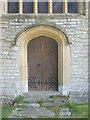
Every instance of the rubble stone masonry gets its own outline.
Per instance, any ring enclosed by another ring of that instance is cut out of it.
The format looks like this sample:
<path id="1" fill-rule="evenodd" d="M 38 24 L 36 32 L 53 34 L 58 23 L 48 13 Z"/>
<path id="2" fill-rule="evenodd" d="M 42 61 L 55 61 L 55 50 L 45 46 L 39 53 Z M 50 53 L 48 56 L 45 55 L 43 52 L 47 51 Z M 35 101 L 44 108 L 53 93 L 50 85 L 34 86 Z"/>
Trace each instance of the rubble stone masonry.
<path id="1" fill-rule="evenodd" d="M 15 97 L 20 94 L 22 94 L 22 90 L 19 85 L 20 78 L 18 62 L 17 58 L 18 54 L 18 47 L 16 44 L 15 39 L 17 35 L 26 29 L 40 24 L 48 25 L 59 28 L 60 29 L 66 34 L 69 39 L 71 39 L 72 43 L 69 47 L 70 47 L 70 78 L 69 82 L 68 91 L 69 95 L 78 97 L 86 97 L 88 93 L 88 17 L 83 15 L 44 15 L 46 14 L 42 15 L 10 15 L 6 14 L 8 15 L 2 15 L 2 17 L 0 17 L 0 30 L 2 27 L 2 31 L 0 33 L 0 35 L 1 36 L 2 33 L 2 38 L 0 37 L 0 66 L 1 67 L 1 64 L 2 64 L 2 66 L 1 71 L 2 69 L 2 75 L 0 71 L 0 79 L 2 79 L 2 91 L 3 95 L 7 96 L 11 96 Z M 2 63 L 1 61 L 2 59 Z"/>

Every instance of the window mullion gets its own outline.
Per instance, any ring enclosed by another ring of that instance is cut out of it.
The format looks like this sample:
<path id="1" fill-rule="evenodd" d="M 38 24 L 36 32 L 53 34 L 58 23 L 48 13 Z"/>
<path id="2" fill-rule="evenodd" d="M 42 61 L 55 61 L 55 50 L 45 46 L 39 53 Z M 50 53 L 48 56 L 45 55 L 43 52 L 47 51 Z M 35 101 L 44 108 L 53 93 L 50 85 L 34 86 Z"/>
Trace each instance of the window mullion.
<path id="1" fill-rule="evenodd" d="M 78 13 L 82 15 L 84 14 L 85 16 L 85 7 L 84 9 L 85 5 L 84 7 L 84 1 L 80 1 L 79 3 L 79 0 L 78 1 Z"/>
<path id="2" fill-rule="evenodd" d="M 9 13 L 8 12 L 8 0 L 5 0 L 5 14 Z"/>
<path id="3" fill-rule="evenodd" d="M 66 15 L 67 14 L 68 8 L 68 3 L 67 2 L 69 1 L 65 0 L 63 2 L 63 11 Z"/>
<path id="4" fill-rule="evenodd" d="M 34 5 L 33 9 L 34 7 L 34 13 L 37 14 L 38 12 L 38 0 L 34 0 L 33 5 Z"/>
<path id="5" fill-rule="evenodd" d="M 23 0 L 19 0 L 19 13 L 22 14 L 23 12 Z"/>
<path id="6" fill-rule="evenodd" d="M 84 11 L 85 9 L 85 15 L 88 16 L 88 2 L 86 0 L 85 7 Z"/>
<path id="7" fill-rule="evenodd" d="M 48 5 L 48 13 L 52 14 L 53 5 L 52 4 L 52 0 L 49 0 Z"/>

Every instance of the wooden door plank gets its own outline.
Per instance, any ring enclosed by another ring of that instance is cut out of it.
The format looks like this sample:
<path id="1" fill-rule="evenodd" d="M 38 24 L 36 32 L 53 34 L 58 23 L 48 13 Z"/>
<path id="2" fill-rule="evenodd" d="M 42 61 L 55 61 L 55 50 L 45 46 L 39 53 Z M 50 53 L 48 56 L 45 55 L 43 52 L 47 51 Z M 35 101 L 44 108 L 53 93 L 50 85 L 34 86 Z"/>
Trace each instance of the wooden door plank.
<path id="1" fill-rule="evenodd" d="M 41 81 L 41 53 L 40 55 L 41 51 L 41 42 L 40 38 L 37 38 L 33 40 L 28 44 L 28 75 L 29 79 L 28 77 L 29 81 L 28 79 L 29 84 L 28 82 L 29 86 L 29 91 L 33 91 L 31 90 L 36 91 L 40 91 L 41 89 L 40 83 Z"/>

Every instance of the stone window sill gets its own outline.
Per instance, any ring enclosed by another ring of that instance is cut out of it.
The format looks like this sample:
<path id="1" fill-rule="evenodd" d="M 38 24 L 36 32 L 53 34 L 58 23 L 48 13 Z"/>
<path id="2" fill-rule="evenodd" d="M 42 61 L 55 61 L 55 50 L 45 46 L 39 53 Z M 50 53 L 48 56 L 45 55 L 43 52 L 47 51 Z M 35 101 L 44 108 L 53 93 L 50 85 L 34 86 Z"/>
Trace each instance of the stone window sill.
<path id="1" fill-rule="evenodd" d="M 66 13 L 68 14 L 62 13 L 51 13 L 53 14 L 45 13 L 40 13 L 36 14 L 32 13 L 21 13 L 23 14 L 17 13 L 8 13 L 6 14 L 2 14 L 2 16 L 23 16 L 21 15 L 26 16 L 48 16 L 46 15 L 51 16 L 85 16 L 87 15 L 82 15 L 78 13 Z"/>

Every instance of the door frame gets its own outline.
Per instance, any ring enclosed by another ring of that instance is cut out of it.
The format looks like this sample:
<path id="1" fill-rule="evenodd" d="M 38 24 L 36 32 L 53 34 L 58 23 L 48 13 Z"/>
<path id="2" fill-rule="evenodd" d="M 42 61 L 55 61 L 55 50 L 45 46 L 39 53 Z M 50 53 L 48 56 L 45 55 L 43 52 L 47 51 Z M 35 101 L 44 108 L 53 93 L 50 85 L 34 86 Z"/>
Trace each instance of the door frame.
<path id="1" fill-rule="evenodd" d="M 44 36 L 49 37 L 57 41 L 58 47 L 58 91 L 59 91 L 64 95 L 68 95 L 68 91 L 69 77 L 69 72 L 70 64 L 69 66 L 70 60 L 70 51 L 69 46 L 71 43 L 65 34 L 60 30 L 56 28 L 50 26 L 44 25 L 39 25 L 28 29 L 22 33 L 18 36 L 16 41 L 18 48 L 19 46 L 18 57 L 18 61 L 20 74 L 20 78 L 21 82 L 20 80 L 22 86 L 23 92 L 28 92 L 28 72 L 27 55 L 27 45 L 29 41 L 37 37 Z"/>

